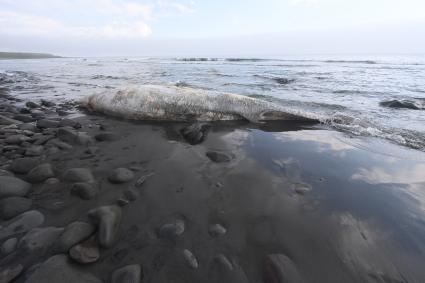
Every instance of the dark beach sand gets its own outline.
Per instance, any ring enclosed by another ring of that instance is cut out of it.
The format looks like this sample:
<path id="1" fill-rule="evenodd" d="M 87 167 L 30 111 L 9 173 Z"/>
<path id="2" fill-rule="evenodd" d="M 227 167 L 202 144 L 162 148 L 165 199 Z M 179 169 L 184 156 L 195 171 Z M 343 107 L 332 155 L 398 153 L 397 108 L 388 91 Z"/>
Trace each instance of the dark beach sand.
<path id="1" fill-rule="evenodd" d="M 92 154 L 85 153 L 86 147 L 78 146 L 47 157 L 59 178 L 67 168 L 90 167 L 100 187 L 100 194 L 90 200 L 83 200 L 70 194 L 69 184 L 34 184 L 28 197 L 33 199 L 33 208 L 43 213 L 46 219 L 42 226 L 63 227 L 76 220 L 88 221 L 86 212 L 97 207 L 116 203 L 126 189 L 133 187 L 138 177 L 154 172 L 138 190 L 140 194 L 138 198 L 122 208 L 123 215 L 116 242 L 109 248 L 102 248 L 100 258 L 96 263 L 81 265 L 81 269 L 89 272 L 106 282 L 110 282 L 111 274 L 116 268 L 135 263 L 142 264 L 144 282 L 274 282 L 264 280 L 264 259 L 271 254 L 284 254 L 290 258 L 305 282 L 425 282 L 425 240 L 424 210 L 425 192 L 425 155 L 421 152 L 399 147 L 380 140 L 351 138 L 321 126 L 280 123 L 257 126 L 247 123 L 219 123 L 213 125 L 205 141 L 196 145 L 189 145 L 178 132 L 185 124 L 167 123 L 143 123 L 120 120 L 94 115 L 76 118 L 82 125 L 81 130 L 92 136 L 101 132 L 99 124 L 122 138 L 112 141 L 96 142 L 100 152 Z M 24 262 L 24 271 L 14 282 L 25 282 L 29 267 L 50 257 L 53 253 L 47 252 L 34 257 L 30 253 L 19 258 L 7 257 L 0 260 L 0 264 Z M 112 185 L 107 179 L 109 172 L 118 167 L 134 168 L 136 177 L 132 182 Z M 185 224 L 185 232 L 174 239 L 158 237 L 158 230 L 162 225 L 181 218 Z M 235 269 L 229 275 L 214 267 L 214 257 L 223 253 L 232 263 Z M 219 163 L 211 161 L 206 155 L 207 150 L 222 152 L 231 157 L 230 161 Z M 189 249 L 197 259 L 199 265 L 196 269 L 189 267 L 183 256 L 183 249 Z M 219 223 L 228 230 L 224 235 L 212 237 L 208 231 L 209 225 Z"/>

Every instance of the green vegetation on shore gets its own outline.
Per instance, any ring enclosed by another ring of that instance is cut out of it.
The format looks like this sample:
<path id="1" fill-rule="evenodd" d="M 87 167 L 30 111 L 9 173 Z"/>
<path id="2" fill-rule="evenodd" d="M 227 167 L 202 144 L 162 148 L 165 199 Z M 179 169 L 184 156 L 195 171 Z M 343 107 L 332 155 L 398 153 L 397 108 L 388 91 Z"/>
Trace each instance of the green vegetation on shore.
<path id="1" fill-rule="evenodd" d="M 37 53 L 17 52 L 0 52 L 0 60 L 3 59 L 34 59 L 53 58 L 61 58 L 61 56 L 51 55 L 53 54 L 41 53 Z"/>

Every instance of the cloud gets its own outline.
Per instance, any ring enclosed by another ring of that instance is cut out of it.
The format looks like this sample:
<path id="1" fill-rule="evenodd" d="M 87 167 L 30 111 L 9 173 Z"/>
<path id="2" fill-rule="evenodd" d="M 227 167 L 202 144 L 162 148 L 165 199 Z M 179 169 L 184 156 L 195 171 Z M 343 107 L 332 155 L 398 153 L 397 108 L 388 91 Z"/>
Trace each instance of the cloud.
<path id="1" fill-rule="evenodd" d="M 195 12 L 194 6 L 194 2 L 192 1 L 189 2 L 189 4 L 182 4 L 182 3 L 165 0 L 157 0 L 157 3 L 159 7 L 166 8 L 170 8 L 177 11 L 181 13 L 191 13 Z"/>
<path id="2" fill-rule="evenodd" d="M 0 34 L 13 35 L 35 35 L 49 37 L 60 37 L 64 35 L 68 37 L 73 37 L 91 39 L 130 39 L 148 37 L 152 32 L 151 27 L 142 21 L 128 22 L 115 21 L 104 25 L 66 25 L 59 21 L 46 17 L 42 17 L 16 13 L 9 11 L 0 11 Z"/>

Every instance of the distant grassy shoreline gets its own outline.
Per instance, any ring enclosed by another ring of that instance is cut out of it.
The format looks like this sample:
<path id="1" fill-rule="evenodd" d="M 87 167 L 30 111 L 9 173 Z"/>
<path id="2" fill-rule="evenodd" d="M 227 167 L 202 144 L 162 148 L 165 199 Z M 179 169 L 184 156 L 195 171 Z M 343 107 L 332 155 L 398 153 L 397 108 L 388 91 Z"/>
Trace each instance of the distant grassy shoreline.
<path id="1" fill-rule="evenodd" d="M 0 52 L 0 60 L 15 59 L 36 59 L 55 58 L 61 58 L 61 56 L 57 56 L 52 54 L 44 53 L 38 53 L 18 52 Z"/>

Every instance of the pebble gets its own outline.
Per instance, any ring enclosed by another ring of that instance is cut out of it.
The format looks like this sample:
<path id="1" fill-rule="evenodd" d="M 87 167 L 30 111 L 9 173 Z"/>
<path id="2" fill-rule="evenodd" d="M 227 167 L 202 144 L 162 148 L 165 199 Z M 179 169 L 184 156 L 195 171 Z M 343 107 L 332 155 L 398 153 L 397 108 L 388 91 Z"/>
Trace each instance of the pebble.
<path id="1" fill-rule="evenodd" d="M 20 130 L 26 130 L 34 132 L 37 132 L 38 128 L 32 123 L 22 123 L 24 124 L 19 124 L 18 127 Z"/>
<path id="2" fill-rule="evenodd" d="M 227 230 L 222 225 L 218 224 L 211 224 L 208 229 L 210 235 L 215 237 L 226 234 Z"/>
<path id="3" fill-rule="evenodd" d="M 142 186 L 146 181 L 148 178 L 154 175 L 154 173 L 149 173 L 149 174 L 142 176 L 135 182 L 135 186 L 138 187 Z"/>
<path id="4" fill-rule="evenodd" d="M 24 283 L 45 283 L 49 282 L 56 283 L 102 283 L 102 281 L 91 274 L 85 271 L 79 266 L 70 262 L 66 255 L 60 254 L 51 257 L 40 265 L 28 278 Z"/>
<path id="5" fill-rule="evenodd" d="M 192 145 L 198 144 L 203 142 L 207 136 L 211 126 L 209 124 L 203 123 L 195 123 L 182 129 L 181 130 L 180 132 L 185 140 Z"/>
<path id="6" fill-rule="evenodd" d="M 107 131 L 100 133 L 94 136 L 97 141 L 103 142 L 101 141 L 115 141 L 120 139 L 120 136 L 112 132 L 105 132 Z"/>
<path id="7" fill-rule="evenodd" d="M 35 167 L 40 163 L 40 159 L 36 158 L 24 157 L 25 158 L 20 158 L 13 160 L 9 168 L 9 170 L 15 173 L 20 174 L 25 174 Z"/>
<path id="8" fill-rule="evenodd" d="M 23 270 L 23 266 L 21 264 L 17 264 L 17 265 L 11 267 L 7 267 L 4 269 L 0 271 L 0 282 L 2 283 L 6 283 L 10 282 L 17 277 L 18 277 Z"/>
<path id="9" fill-rule="evenodd" d="M 16 114 L 18 115 L 14 115 L 13 119 L 20 121 L 24 123 L 29 123 L 34 121 L 35 120 L 32 116 L 23 114 Z"/>
<path id="10" fill-rule="evenodd" d="M 125 183 L 131 181 L 134 177 L 134 172 L 126 168 L 116 168 L 118 169 L 114 169 L 109 175 L 108 180 L 113 183 Z"/>
<path id="11" fill-rule="evenodd" d="M 272 254 L 267 256 L 264 262 L 263 267 L 263 277 L 264 283 L 283 283 L 288 282 L 295 283 L 299 283 L 306 282 L 302 278 L 298 271 L 297 267 L 295 265 L 292 260 L 285 255 L 281 254 Z"/>
<path id="12" fill-rule="evenodd" d="M 85 146 L 89 145 L 93 143 L 93 140 L 87 133 L 83 132 L 78 132 L 74 130 L 67 128 L 59 128 L 58 132 L 57 133 L 57 137 L 62 141 L 70 144 L 79 145 L 85 145 Z"/>
<path id="13" fill-rule="evenodd" d="M 91 199 L 97 195 L 98 193 L 98 189 L 92 184 L 90 183 L 78 182 L 71 185 L 71 194 L 76 195 L 85 200 L 87 200 Z"/>
<path id="14" fill-rule="evenodd" d="M 0 115 L 0 125 L 6 125 L 21 124 L 22 122 L 5 116 L 4 115 Z"/>
<path id="15" fill-rule="evenodd" d="M 136 189 L 132 188 L 128 189 L 127 189 L 123 192 L 123 196 L 130 201 L 134 201 L 139 197 L 139 193 Z"/>
<path id="16" fill-rule="evenodd" d="M 18 145 L 22 143 L 23 142 L 31 140 L 32 139 L 26 136 L 21 134 L 16 134 L 18 135 L 12 135 L 8 136 L 5 140 L 5 143 L 14 145 Z"/>
<path id="17" fill-rule="evenodd" d="M 197 260 L 196 258 L 190 250 L 186 249 L 183 250 L 183 255 L 186 262 L 189 266 L 190 267 L 194 269 L 197 269 L 199 265 Z"/>
<path id="18" fill-rule="evenodd" d="M 25 105 L 26 107 L 31 109 L 41 107 L 36 103 L 31 101 L 27 101 Z"/>
<path id="19" fill-rule="evenodd" d="M 95 181 L 95 180 L 90 169 L 86 168 L 71 168 L 66 171 L 63 175 L 63 177 L 64 181 L 69 182 L 84 182 L 91 183 Z"/>
<path id="20" fill-rule="evenodd" d="M 91 238 L 86 240 L 72 247 L 69 251 L 69 256 L 76 262 L 84 264 L 96 262 L 100 257 L 99 247 L 98 246 L 94 238 L 93 237 Z"/>
<path id="21" fill-rule="evenodd" d="M 44 151 L 44 147 L 41 145 L 34 145 L 30 147 L 25 151 L 25 156 L 38 156 L 42 155 Z"/>
<path id="22" fill-rule="evenodd" d="M 298 182 L 293 184 L 293 188 L 295 192 L 296 193 L 300 195 L 304 195 L 304 194 L 309 192 L 310 190 L 311 192 L 311 186 L 307 184 Z"/>
<path id="23" fill-rule="evenodd" d="M 214 256 L 214 261 L 218 263 L 221 267 L 228 271 L 232 271 L 234 269 L 233 265 L 230 261 L 225 255 L 221 254 L 220 254 L 215 257 Z"/>
<path id="24" fill-rule="evenodd" d="M 132 264 L 118 269 L 113 272 L 112 275 L 111 279 L 111 283 L 139 283 L 142 279 L 142 269 L 140 265 L 138 264 Z"/>
<path id="25" fill-rule="evenodd" d="M 36 122 L 36 126 L 39 128 L 57 128 L 59 125 L 59 121 L 47 119 L 41 119 Z"/>
<path id="26" fill-rule="evenodd" d="M 14 196 L 23 196 L 27 195 L 27 194 L 31 188 L 31 184 L 28 183 L 22 180 L 15 177 L 9 176 L 0 176 L 0 199 L 2 198 Z"/>
<path id="27" fill-rule="evenodd" d="M 54 177 L 50 178 L 49 178 L 44 181 L 44 184 L 48 185 L 52 185 L 60 183 L 60 180 L 56 178 L 52 178 Z"/>
<path id="28" fill-rule="evenodd" d="M 100 148 L 95 146 L 89 146 L 85 151 L 86 154 L 95 154 L 99 152 Z"/>
<path id="29" fill-rule="evenodd" d="M 120 198 L 116 201 L 117 205 L 118 205 L 122 207 L 127 205 L 131 202 L 130 201 L 124 198 Z"/>
<path id="30" fill-rule="evenodd" d="M 13 252 L 16 248 L 18 241 L 18 239 L 16 238 L 11 238 L 7 240 L 1 245 L 0 251 L 2 256 L 5 256 Z"/>
<path id="31" fill-rule="evenodd" d="M 90 218 L 98 227 L 98 240 L 100 245 L 107 248 L 112 246 L 116 239 L 119 229 L 122 215 L 122 211 L 120 207 L 115 205 L 108 206 L 104 206 L 91 210 L 88 214 Z"/>
<path id="32" fill-rule="evenodd" d="M 179 236 L 184 233 L 185 228 L 185 224 L 183 220 L 180 219 L 176 219 L 173 223 L 168 223 L 161 226 L 158 232 L 160 238 L 168 238 L 173 239 Z"/>
<path id="33" fill-rule="evenodd" d="M 64 230 L 64 228 L 50 227 L 44 227 L 42 228 L 33 228 L 19 240 L 18 244 L 18 248 L 29 252 L 37 250 L 41 250 L 46 251 L 56 240 Z"/>
<path id="34" fill-rule="evenodd" d="M 42 99 L 41 101 L 41 105 L 47 107 L 52 107 L 56 105 L 54 102 Z"/>
<path id="35" fill-rule="evenodd" d="M 206 151 L 206 156 L 212 161 L 216 163 L 223 163 L 231 161 L 232 157 L 233 156 L 227 155 L 227 154 L 215 151 L 208 151 L 207 153 Z"/>
<path id="36" fill-rule="evenodd" d="M 11 219 L 8 225 L 4 227 L 0 231 L 0 240 L 26 232 L 43 224 L 44 222 L 44 215 L 36 210 L 32 210 L 23 213 Z"/>
<path id="37" fill-rule="evenodd" d="M 92 224 L 79 221 L 75 221 L 77 222 L 73 222 L 66 226 L 64 231 L 59 237 L 56 242 L 54 246 L 54 250 L 60 252 L 67 252 L 73 246 L 88 238 L 95 232 L 95 228 Z"/>
<path id="38" fill-rule="evenodd" d="M 9 197 L 0 200 L 0 216 L 3 220 L 7 220 L 16 216 L 30 209 L 32 205 L 32 200 L 27 198 L 21 197 Z"/>
<path id="39" fill-rule="evenodd" d="M 26 178 L 29 182 L 34 183 L 39 183 L 44 181 L 55 176 L 52 166 L 50 163 L 45 163 L 39 165 L 34 168 L 27 174 Z"/>
<path id="40" fill-rule="evenodd" d="M 48 145 L 52 145 L 58 147 L 60 149 L 64 150 L 68 150 L 73 148 L 73 146 L 65 142 L 63 142 L 58 139 L 52 139 L 47 142 Z"/>

